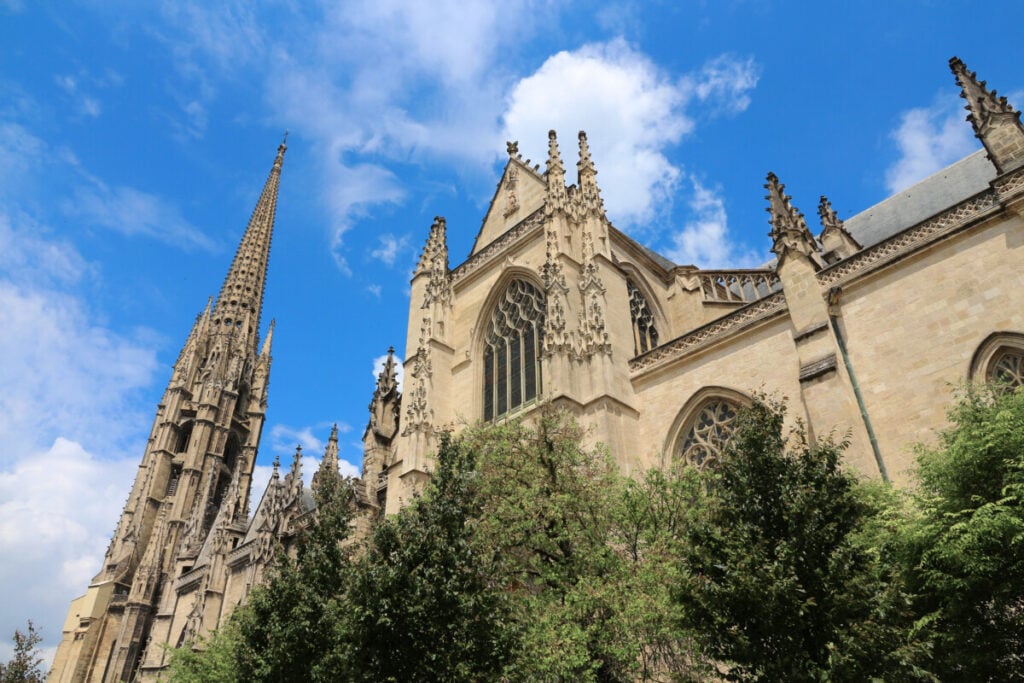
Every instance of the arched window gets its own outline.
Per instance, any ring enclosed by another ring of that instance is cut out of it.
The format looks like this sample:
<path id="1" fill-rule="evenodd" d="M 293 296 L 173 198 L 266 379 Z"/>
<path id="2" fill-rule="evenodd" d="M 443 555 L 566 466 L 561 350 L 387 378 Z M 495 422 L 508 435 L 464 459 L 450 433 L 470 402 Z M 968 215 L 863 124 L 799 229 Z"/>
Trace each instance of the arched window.
<path id="1" fill-rule="evenodd" d="M 720 397 L 712 397 L 701 403 L 682 429 L 676 452 L 677 458 L 699 469 L 705 469 L 714 465 L 721 455 L 735 428 L 735 420 L 740 406 L 731 400 Z"/>
<path id="2" fill-rule="evenodd" d="M 968 377 L 972 382 L 990 382 L 1011 388 L 1024 387 L 1024 334 L 1008 331 L 1000 331 L 989 335 L 977 349 L 971 361 Z"/>
<path id="3" fill-rule="evenodd" d="M 177 436 L 175 451 L 177 453 L 184 453 L 187 449 L 192 435 L 194 423 L 192 421 L 188 421 L 183 425 L 179 426 Z"/>
<path id="4" fill-rule="evenodd" d="M 990 361 L 986 373 L 986 381 L 996 383 L 1013 388 L 1024 386 L 1024 349 L 1016 347 L 1008 347 L 1004 346 L 997 350 Z"/>
<path id="5" fill-rule="evenodd" d="M 492 420 L 538 397 L 541 386 L 541 368 L 539 354 L 542 339 L 545 304 L 543 293 L 527 281 L 516 279 L 511 281 L 495 306 L 487 326 L 484 354 L 484 420 Z"/>
<path id="6" fill-rule="evenodd" d="M 639 355 L 657 346 L 658 342 L 658 334 L 654 321 L 653 313 L 642 293 L 631 280 L 626 281 L 629 299 L 634 341 L 634 355 Z"/>

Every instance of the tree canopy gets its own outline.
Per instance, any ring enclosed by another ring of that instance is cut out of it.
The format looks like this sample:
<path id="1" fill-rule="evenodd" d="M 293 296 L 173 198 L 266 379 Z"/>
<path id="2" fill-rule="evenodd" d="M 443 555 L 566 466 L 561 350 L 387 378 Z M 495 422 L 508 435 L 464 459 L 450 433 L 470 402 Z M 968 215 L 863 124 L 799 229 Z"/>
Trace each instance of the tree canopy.
<path id="1" fill-rule="evenodd" d="M 635 478 L 623 476 L 603 446 L 588 446 L 586 433 L 565 413 L 544 408 L 527 420 L 474 426 L 441 438 L 431 479 L 422 494 L 397 514 L 377 519 L 366 539 L 350 538 L 356 508 L 352 484 L 336 476 L 318 490 L 316 511 L 293 557 L 282 554 L 269 577 L 219 632 L 172 658 L 171 681 L 195 681 L 671 680 L 798 681 L 930 680 L 1021 681 L 1024 622 L 1024 393 L 974 388 L 957 403 L 936 445 L 920 449 L 918 483 L 910 492 L 863 480 L 843 468 L 845 441 L 829 437 L 812 442 L 798 427 L 787 430 L 784 405 L 762 397 L 738 415 L 734 434 L 715 468 L 703 472 L 678 464 Z"/>

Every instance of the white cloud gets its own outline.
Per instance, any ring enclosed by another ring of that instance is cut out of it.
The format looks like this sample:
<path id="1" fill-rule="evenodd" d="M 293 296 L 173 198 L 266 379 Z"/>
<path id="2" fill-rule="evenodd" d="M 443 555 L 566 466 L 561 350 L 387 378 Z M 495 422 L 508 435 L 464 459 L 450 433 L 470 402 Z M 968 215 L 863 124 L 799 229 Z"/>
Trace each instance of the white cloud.
<path id="1" fill-rule="evenodd" d="M 139 408 L 137 391 L 150 385 L 158 366 L 153 349 L 143 346 L 139 341 L 123 337 L 93 322 L 87 308 L 75 297 L 53 291 L 28 289 L 0 280 L 0 355 L 5 360 L 0 366 L 0 440 L 7 452 L 0 452 L 0 466 L 24 454 L 39 440 L 61 435 L 87 443 L 89 448 L 108 447 L 145 429 L 148 417 Z"/>
<path id="2" fill-rule="evenodd" d="M 672 245 L 665 254 L 676 263 L 711 268 L 751 267 L 765 261 L 767 257 L 756 254 L 729 234 L 727 214 L 723 200 L 715 190 L 705 187 L 695 177 L 690 177 L 693 193 L 689 206 L 692 217 L 681 230 L 672 236 Z"/>
<path id="3" fill-rule="evenodd" d="M 382 286 L 378 284 L 371 284 L 366 287 L 366 290 L 372 294 L 375 298 L 380 299 L 382 292 Z"/>
<path id="4" fill-rule="evenodd" d="M 40 285 L 42 280 L 64 284 L 74 283 L 91 268 L 72 245 L 64 240 L 51 240 L 41 237 L 47 232 L 46 228 L 24 214 L 18 214 L 13 222 L 10 214 L 0 213 L 0 270 L 8 280 L 23 285 Z M 16 229 L 15 222 L 21 227 Z"/>
<path id="5" fill-rule="evenodd" d="M 939 97 L 932 106 L 910 109 L 902 114 L 899 127 L 890 134 L 896 143 L 900 156 L 885 172 L 887 190 L 894 194 L 925 178 L 977 149 L 979 144 L 973 134 L 971 126 L 964 121 L 964 114 L 958 105 L 959 100 L 952 97 Z"/>
<path id="6" fill-rule="evenodd" d="M 274 453 L 280 456 L 283 461 L 290 458 L 297 445 L 310 452 L 319 453 L 323 451 L 324 443 L 313 432 L 314 428 L 309 426 L 296 428 L 281 424 L 277 424 L 272 427 L 270 434 L 271 446 Z"/>
<path id="7" fill-rule="evenodd" d="M 215 246 L 214 242 L 200 230 L 182 217 L 177 207 L 157 196 L 131 187 L 123 186 L 111 187 L 93 178 L 91 186 L 80 186 L 74 191 L 73 197 L 63 202 L 62 209 L 70 216 L 84 220 L 90 224 L 113 230 L 127 236 L 143 235 L 160 240 L 187 250 L 194 248 L 213 250 Z"/>
<path id="8" fill-rule="evenodd" d="M 696 73 L 675 82 L 647 57 L 620 38 L 606 43 L 586 45 L 575 51 L 559 53 L 549 58 L 534 74 L 519 81 L 513 89 L 503 118 L 505 138 L 519 139 L 526 155 L 542 162 L 547 156 L 545 145 L 549 127 L 560 131 L 562 160 L 570 170 L 575 159 L 575 131 L 586 130 L 609 215 L 619 224 L 641 226 L 670 204 L 682 171 L 671 163 L 663 152 L 694 130 L 695 122 L 687 110 L 695 101 L 738 112 L 749 104 L 748 92 L 757 83 L 756 68 L 751 60 L 741 61 L 729 56 L 716 57 Z"/>
<path id="9" fill-rule="evenodd" d="M 26 181 L 33 176 L 44 164 L 49 151 L 46 143 L 34 135 L 25 127 L 17 123 L 9 121 L 0 121 L 0 151 L 3 155 L 4 163 L 0 165 L 0 197 L 9 196 L 14 197 L 23 196 Z"/>
<path id="10" fill-rule="evenodd" d="M 409 248 L 409 236 L 396 237 L 389 233 L 378 236 L 379 246 L 370 252 L 372 257 L 381 261 L 389 266 L 393 265 L 398 255 Z"/>
<path id="11" fill-rule="evenodd" d="M 384 354 L 373 359 L 372 364 L 372 376 L 375 382 L 384 368 L 388 355 Z M 402 390 L 404 379 L 404 366 L 400 359 L 396 356 L 394 360 L 396 368 L 397 383 L 399 391 Z"/>
<path id="12" fill-rule="evenodd" d="M 153 408 L 140 400 L 160 369 L 149 330 L 126 336 L 107 328 L 87 297 L 97 272 L 68 241 L 50 238 L 50 229 L 11 205 L 0 213 L 0 330 L 0 447 L 0 557 L 17 558 L 17 562 L 0 563 L 0 633 L 4 638 L 31 619 L 42 629 L 45 651 L 52 653 L 70 599 L 81 592 L 100 566 L 102 555 L 138 465 Z M 34 173 L 55 162 L 51 150 L 21 129 L 13 139 L 30 142 L 19 149 L 30 151 L 20 158 Z"/>
<path id="13" fill-rule="evenodd" d="M 731 54 L 723 54 L 705 63 L 697 73 L 684 77 L 682 87 L 690 92 L 700 101 L 709 105 L 712 113 L 736 114 L 746 110 L 751 102 L 749 92 L 754 89 L 759 79 L 760 68 L 751 57 L 743 59 Z"/>
<path id="14" fill-rule="evenodd" d="M 59 437 L 49 447 L 38 451 L 23 451 L 14 463 L 0 469 L 0 557 L 17 558 L 16 562 L 0 562 L 0 601 L 4 606 L 0 620 L 0 631 L 5 639 L 30 618 L 44 630 L 45 643 L 54 643 L 60 639 L 59 630 L 71 599 L 82 593 L 99 568 L 111 534 L 120 513 L 138 463 L 136 456 L 105 461 L 86 451 L 80 443 Z"/>

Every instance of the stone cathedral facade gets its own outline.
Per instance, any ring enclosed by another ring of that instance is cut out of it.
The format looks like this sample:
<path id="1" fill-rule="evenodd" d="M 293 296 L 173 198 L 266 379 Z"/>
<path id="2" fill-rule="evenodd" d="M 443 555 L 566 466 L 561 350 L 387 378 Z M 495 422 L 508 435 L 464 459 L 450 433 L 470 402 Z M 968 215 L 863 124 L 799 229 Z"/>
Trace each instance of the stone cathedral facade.
<path id="1" fill-rule="evenodd" d="M 955 58 L 949 62 L 983 149 L 843 222 L 823 196 L 818 209 L 821 227 L 813 232 L 774 173 L 766 181 L 773 262 L 758 269 L 710 270 L 672 263 L 619 231 L 607 217 L 585 133 L 579 133 L 575 183 L 568 184 L 557 136 L 550 132 L 546 168 L 530 165 L 509 142 L 509 158 L 470 255 L 454 268 L 449 261 L 444 218 L 435 219 L 412 281 L 403 388 L 399 391 L 393 351 L 377 381 L 364 438 L 363 476 L 356 489 L 367 516 L 397 511 L 427 482 L 440 432 L 470 422 L 528 417 L 539 404 L 555 404 L 569 411 L 617 458 L 623 471 L 633 473 L 679 461 L 698 467 L 714 466 L 737 410 L 759 391 L 788 397 L 791 418 L 803 420 L 811 435 L 849 434 L 848 465 L 866 476 L 905 482 L 913 457 L 907 447 L 940 429 L 956 385 L 990 379 L 1024 385 L 1024 132 L 1019 113 Z M 249 515 L 249 484 L 265 414 L 273 323 L 261 346 L 257 334 L 283 144 L 218 299 L 198 319 L 176 363 L 129 499 L 101 568 L 85 595 L 72 602 L 50 681 L 154 680 L 166 665 L 165 645 L 179 646 L 218 625 L 260 580 L 278 542 L 287 546 L 312 511 L 312 497 L 301 485 L 301 452 L 283 477 L 277 468 L 255 514 Z M 337 433 L 333 433 L 321 467 L 337 469 Z"/>

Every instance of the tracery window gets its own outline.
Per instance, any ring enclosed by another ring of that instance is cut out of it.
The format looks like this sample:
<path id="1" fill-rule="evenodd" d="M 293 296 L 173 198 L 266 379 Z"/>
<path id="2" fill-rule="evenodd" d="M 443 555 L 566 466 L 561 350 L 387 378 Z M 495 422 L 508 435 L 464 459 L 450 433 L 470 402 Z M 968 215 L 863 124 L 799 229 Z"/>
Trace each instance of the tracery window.
<path id="1" fill-rule="evenodd" d="M 541 367 L 539 353 L 542 339 L 545 304 L 543 293 L 527 281 L 516 279 L 511 281 L 492 312 L 485 337 L 484 364 L 484 420 L 491 420 L 533 400 L 539 395 L 541 384 Z"/>
<path id="2" fill-rule="evenodd" d="M 626 281 L 629 299 L 634 341 L 634 355 L 639 355 L 657 346 L 658 340 L 658 334 L 654 321 L 653 313 L 642 293 L 631 280 Z"/>
<path id="3" fill-rule="evenodd" d="M 730 400 L 716 397 L 704 402 L 682 430 L 677 455 L 679 459 L 699 469 L 706 469 L 713 466 L 720 457 L 733 433 L 739 406 Z"/>
<path id="4" fill-rule="evenodd" d="M 1007 386 L 1013 388 L 1024 386 L 1024 349 L 1012 347 L 1001 347 L 993 356 L 989 364 L 986 377 L 987 381 Z"/>

